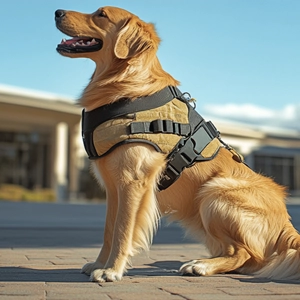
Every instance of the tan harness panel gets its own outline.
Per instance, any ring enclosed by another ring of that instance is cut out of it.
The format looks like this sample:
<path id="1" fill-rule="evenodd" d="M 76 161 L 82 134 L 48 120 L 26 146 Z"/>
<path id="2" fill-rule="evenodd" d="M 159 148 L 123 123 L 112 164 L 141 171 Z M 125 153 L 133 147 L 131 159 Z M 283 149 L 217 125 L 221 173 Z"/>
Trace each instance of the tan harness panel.
<path id="1" fill-rule="evenodd" d="M 163 106 L 145 111 L 137 112 L 134 115 L 134 119 L 130 114 L 127 118 L 125 117 L 109 120 L 100 125 L 94 130 L 93 137 L 94 144 L 98 155 L 101 156 L 111 149 L 115 145 L 129 139 L 137 139 L 150 141 L 155 144 L 160 148 L 162 153 L 169 154 L 182 137 L 175 134 L 163 133 L 147 134 L 143 133 L 135 134 L 128 134 L 128 126 L 133 122 L 143 122 L 145 121 L 150 122 L 158 119 L 167 120 L 171 120 L 178 123 L 189 124 L 188 113 L 188 108 L 186 104 L 175 98 Z"/>

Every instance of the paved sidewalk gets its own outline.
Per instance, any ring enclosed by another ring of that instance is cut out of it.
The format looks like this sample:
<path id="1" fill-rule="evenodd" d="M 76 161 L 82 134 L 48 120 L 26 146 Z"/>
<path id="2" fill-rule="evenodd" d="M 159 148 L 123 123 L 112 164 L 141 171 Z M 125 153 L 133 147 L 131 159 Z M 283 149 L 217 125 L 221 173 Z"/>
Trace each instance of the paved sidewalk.
<path id="1" fill-rule="evenodd" d="M 230 274 L 207 277 L 181 277 L 176 273 L 182 263 L 191 259 L 208 256 L 204 246 L 182 239 L 183 234 L 181 229 L 176 225 L 164 226 L 159 232 L 149 253 L 143 253 L 133 259 L 133 267 L 121 282 L 100 284 L 89 282 L 87 276 L 80 273 L 80 269 L 85 262 L 93 261 L 98 253 L 101 242 L 104 223 L 105 207 L 101 205 L 70 205 L 14 203 L 0 202 L 0 299 L 24 300 L 29 299 L 125 299 L 135 300 L 160 299 L 166 300 L 173 299 L 263 299 L 300 299 L 300 284 L 296 282 L 274 282 L 249 276 Z M 289 206 L 290 213 L 298 229 L 299 225 L 300 207 L 297 203 Z"/>

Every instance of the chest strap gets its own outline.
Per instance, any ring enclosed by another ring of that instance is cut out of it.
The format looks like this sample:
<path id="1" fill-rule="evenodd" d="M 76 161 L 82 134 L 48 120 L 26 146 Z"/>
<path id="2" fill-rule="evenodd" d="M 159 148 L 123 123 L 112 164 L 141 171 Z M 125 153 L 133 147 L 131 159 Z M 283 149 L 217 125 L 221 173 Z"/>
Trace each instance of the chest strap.
<path id="1" fill-rule="evenodd" d="M 126 99 L 107 105 L 98 108 L 92 111 L 82 111 L 82 135 L 85 148 L 90 159 L 96 159 L 100 157 L 95 148 L 93 140 L 93 131 L 100 125 L 108 120 L 117 118 L 129 114 L 133 114 L 140 111 L 144 111 L 162 106 L 176 98 L 184 102 L 188 108 L 188 116 L 189 124 L 183 124 L 175 122 L 171 120 L 162 120 L 160 119 L 149 122 L 132 122 L 129 127 L 129 134 L 148 133 L 157 133 L 176 134 L 182 137 L 167 157 L 167 165 L 158 186 L 159 190 L 164 190 L 177 180 L 184 169 L 192 166 L 195 162 L 206 161 L 213 159 L 220 149 L 220 144 L 219 133 L 215 127 L 211 122 L 207 122 L 200 116 L 181 92 L 175 87 L 169 86 L 150 96 L 139 98 L 133 101 Z M 136 142 L 134 139 L 128 141 Z"/>
<path id="2" fill-rule="evenodd" d="M 194 125 L 177 123 L 171 120 L 156 120 L 149 122 L 132 122 L 129 127 L 129 133 L 132 134 L 144 133 L 148 134 L 151 133 L 176 134 L 183 137 L 175 146 L 172 151 L 168 154 L 167 159 L 168 163 L 159 183 L 158 188 L 160 191 L 167 188 L 178 179 L 185 168 L 190 167 L 196 162 L 212 160 L 218 152 L 222 143 L 219 138 L 220 133 L 215 127 L 213 123 L 209 121 L 207 123 L 202 117 L 197 119 L 198 124 L 194 123 Z M 190 123 L 193 123 L 195 116 L 191 107 L 189 107 L 189 119 Z"/>
<path id="3" fill-rule="evenodd" d="M 85 149 L 90 159 L 95 159 L 99 158 L 93 142 L 93 133 L 96 128 L 100 125 L 109 120 L 121 117 L 128 114 L 133 114 L 140 111 L 144 111 L 162 106 L 171 101 L 172 99 L 180 97 L 182 93 L 180 91 L 177 87 L 172 86 L 168 86 L 160 91 L 149 96 L 137 98 L 137 99 L 133 101 L 130 99 L 120 99 L 119 101 L 106 105 L 102 106 L 91 111 L 86 112 L 84 109 L 82 112 L 82 137 Z"/>

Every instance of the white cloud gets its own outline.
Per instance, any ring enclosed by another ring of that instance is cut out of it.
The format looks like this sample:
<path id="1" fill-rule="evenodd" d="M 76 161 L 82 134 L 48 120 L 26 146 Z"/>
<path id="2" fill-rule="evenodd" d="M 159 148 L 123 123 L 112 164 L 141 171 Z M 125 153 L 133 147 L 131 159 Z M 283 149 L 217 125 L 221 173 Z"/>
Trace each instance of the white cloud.
<path id="1" fill-rule="evenodd" d="M 279 110 L 265 108 L 251 104 L 224 104 L 226 105 L 208 104 L 210 105 L 205 105 L 200 113 L 204 115 L 207 114 L 212 117 L 216 117 L 229 120 L 242 122 L 254 124 L 260 126 L 271 126 L 279 128 L 294 129 L 300 130 L 300 105 L 294 105 L 290 104 L 285 106 L 283 109 Z"/>

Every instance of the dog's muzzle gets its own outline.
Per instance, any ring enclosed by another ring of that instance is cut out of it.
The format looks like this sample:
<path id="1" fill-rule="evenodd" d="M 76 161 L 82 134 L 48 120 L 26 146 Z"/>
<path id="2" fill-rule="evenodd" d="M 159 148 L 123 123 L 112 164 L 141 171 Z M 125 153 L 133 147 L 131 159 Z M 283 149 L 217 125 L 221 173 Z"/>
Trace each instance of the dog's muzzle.
<path id="1" fill-rule="evenodd" d="M 55 11 L 55 18 L 56 26 L 59 30 L 69 35 L 74 37 L 70 39 L 62 39 L 61 43 L 57 45 L 56 50 L 60 53 L 80 53 L 93 52 L 101 50 L 104 42 L 100 39 L 92 37 L 89 37 L 89 35 L 84 35 L 82 34 L 79 36 L 67 33 L 69 32 L 64 28 L 64 23 L 68 22 L 67 18 L 66 18 L 68 11 L 60 9 Z"/>

